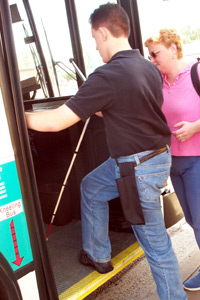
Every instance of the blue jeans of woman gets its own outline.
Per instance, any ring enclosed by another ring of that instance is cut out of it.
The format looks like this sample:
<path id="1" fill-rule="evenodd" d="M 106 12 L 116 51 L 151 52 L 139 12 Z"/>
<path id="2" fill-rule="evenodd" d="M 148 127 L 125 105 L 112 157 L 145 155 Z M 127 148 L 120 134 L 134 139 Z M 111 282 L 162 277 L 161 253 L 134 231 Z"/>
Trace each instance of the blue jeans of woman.
<path id="1" fill-rule="evenodd" d="M 160 202 L 160 190 L 165 184 L 169 175 L 171 160 L 171 153 L 169 148 L 169 150 L 141 164 L 138 160 L 143 156 L 150 153 L 152 151 L 147 151 L 132 155 L 118 158 L 118 162 L 125 162 L 134 161 L 138 164 L 135 168 L 136 182 L 145 220 L 145 225 L 131 225 L 137 239 L 144 250 L 157 286 L 157 291 L 161 300 L 185 300 L 187 297 L 183 289 L 182 281 L 179 266 L 174 252 L 172 248 L 171 241 L 165 227 Z M 81 187 L 81 198 L 82 230 L 83 248 L 88 254 L 91 259 L 97 262 L 108 262 L 111 258 L 111 246 L 108 229 L 109 217 L 109 208 L 108 201 L 119 196 L 116 183 L 116 179 L 120 177 L 119 168 L 115 160 L 111 158 L 90 173 L 82 180 Z"/>
<path id="2" fill-rule="evenodd" d="M 200 156 L 191 156 L 185 157 L 187 156 L 180 157 L 176 156 L 172 156 L 171 178 L 173 186 L 182 207 L 185 217 L 185 218 L 189 225 L 193 228 L 196 240 L 200 249 Z"/>

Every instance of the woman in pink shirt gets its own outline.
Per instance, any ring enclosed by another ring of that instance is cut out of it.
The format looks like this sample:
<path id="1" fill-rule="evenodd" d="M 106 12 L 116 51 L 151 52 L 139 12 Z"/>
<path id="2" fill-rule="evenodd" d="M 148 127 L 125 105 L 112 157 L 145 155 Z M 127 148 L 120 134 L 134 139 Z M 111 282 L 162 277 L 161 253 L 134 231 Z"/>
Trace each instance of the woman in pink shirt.
<path id="1" fill-rule="evenodd" d="M 191 79 L 190 71 L 194 62 L 188 63 L 183 60 L 183 55 L 181 39 L 175 29 L 161 29 L 157 37 L 151 37 L 145 41 L 145 45 L 148 49 L 150 54 L 149 58 L 158 68 L 162 74 L 163 78 L 163 97 L 164 95 L 163 111 L 166 117 L 168 125 L 172 133 L 171 146 L 172 156 L 171 179 L 176 193 L 183 209 L 186 221 L 190 224 L 193 229 L 199 247 L 200 249 L 200 98 L 193 86 Z M 184 283 L 184 288 L 191 291 L 200 290 L 200 271 L 198 274 Z M 197 71 L 200 77 L 200 66 Z"/>

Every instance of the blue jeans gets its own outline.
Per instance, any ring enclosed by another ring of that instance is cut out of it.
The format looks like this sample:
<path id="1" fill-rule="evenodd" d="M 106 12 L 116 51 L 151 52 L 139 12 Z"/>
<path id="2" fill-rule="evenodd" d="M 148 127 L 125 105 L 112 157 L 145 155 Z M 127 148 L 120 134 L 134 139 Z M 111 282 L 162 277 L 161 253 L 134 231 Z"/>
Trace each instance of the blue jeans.
<path id="1" fill-rule="evenodd" d="M 168 235 L 165 227 L 160 204 L 160 190 L 165 184 L 169 175 L 171 160 L 171 153 L 169 148 L 169 150 L 141 164 L 138 159 L 152 151 L 147 151 L 129 156 L 118 158 L 118 162 L 125 162 L 134 161 L 138 164 L 135 168 L 136 181 L 143 211 L 145 219 L 145 225 L 137 225 L 131 226 L 141 246 L 144 250 L 157 286 L 157 291 L 161 300 L 185 300 L 187 297 L 183 289 L 182 281 L 179 266 Z M 82 200 L 81 204 L 82 218 L 82 230 L 83 248 L 94 261 L 99 262 L 108 262 L 111 258 L 111 245 L 108 233 L 109 212 L 108 201 L 119 196 L 116 184 L 116 179 L 120 177 L 119 168 L 114 159 L 110 158 L 86 176 L 83 180 L 81 186 L 81 192 Z"/>
<path id="2" fill-rule="evenodd" d="M 193 228 L 196 240 L 200 249 L 200 156 L 189 157 L 183 156 L 184 157 L 173 156 L 172 159 L 171 178 L 173 186 L 182 207 L 185 217 L 185 218 L 189 225 Z"/>

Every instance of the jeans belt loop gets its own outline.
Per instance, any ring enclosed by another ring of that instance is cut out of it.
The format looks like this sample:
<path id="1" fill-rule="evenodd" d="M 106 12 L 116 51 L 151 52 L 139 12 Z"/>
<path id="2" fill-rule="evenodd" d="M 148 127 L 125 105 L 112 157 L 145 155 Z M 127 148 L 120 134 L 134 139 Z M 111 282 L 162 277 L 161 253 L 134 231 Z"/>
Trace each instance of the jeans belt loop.
<path id="1" fill-rule="evenodd" d="M 118 167 L 119 167 L 119 163 L 116 157 L 115 159 L 114 159 Z"/>
<path id="2" fill-rule="evenodd" d="M 167 150 L 168 152 L 170 148 L 170 145 L 166 144 Z"/>
<path id="3" fill-rule="evenodd" d="M 136 155 L 135 153 L 134 157 L 135 159 L 135 163 L 137 166 L 140 165 L 140 160 L 137 153 Z"/>

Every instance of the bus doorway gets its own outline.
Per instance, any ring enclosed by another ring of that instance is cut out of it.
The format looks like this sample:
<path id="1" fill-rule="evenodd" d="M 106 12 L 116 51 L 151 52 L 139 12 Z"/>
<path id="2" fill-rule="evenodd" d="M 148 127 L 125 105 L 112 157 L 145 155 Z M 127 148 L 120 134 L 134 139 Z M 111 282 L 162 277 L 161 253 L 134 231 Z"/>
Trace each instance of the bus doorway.
<path id="1" fill-rule="evenodd" d="M 61 187 L 84 125 L 82 121 L 68 129 L 58 133 L 43 133 L 27 130 L 24 118 L 24 111 L 34 111 L 52 109 L 62 104 L 75 94 L 82 83 L 81 79 L 68 60 L 72 57 L 86 77 L 99 62 L 94 57 L 92 61 L 87 51 L 94 50 L 94 45 L 86 45 L 85 37 L 89 34 L 89 27 L 83 25 L 88 19 L 83 17 L 81 1 L 62 1 L 58 3 L 42 1 L 36 4 L 36 0 L 17 0 L 14 5 L 13 1 L 3 1 L 10 5 L 10 16 L 8 16 L 8 6 L 1 4 L 2 20 L 2 49 L 5 56 L 4 68 L 1 73 L 2 78 L 3 98 L 6 109 L 14 155 L 17 159 L 17 171 L 23 196 L 28 229 L 33 255 L 33 265 L 37 266 L 36 271 L 39 299 L 83 299 L 94 290 L 140 256 L 143 252 L 134 235 L 130 226 L 123 217 L 120 205 L 119 199 L 114 199 L 110 204 L 110 237 L 112 245 L 112 262 L 114 266 L 114 270 L 108 274 L 100 274 L 89 267 L 82 266 L 78 260 L 78 254 L 81 248 L 80 191 L 80 182 L 85 175 L 107 159 L 108 153 L 103 122 L 100 118 L 93 116 L 90 121 L 64 192 L 53 225 L 46 241 L 46 235 Z M 137 12 L 137 1 L 118 1 L 129 13 L 132 24 L 132 34 L 130 40 L 134 48 L 140 48 L 142 53 L 140 30 Z M 21 280 L 28 271 L 17 272 L 21 267 L 14 271 L 19 284 L 22 290 Z M 57 48 L 56 41 L 50 39 L 49 34 L 52 24 L 54 29 L 54 38 L 59 37 Z M 91 11 L 104 1 L 92 1 Z M 56 58 L 57 53 L 63 46 L 65 56 Z M 44 13 L 42 23 L 39 17 L 38 8 Z M 7 85 L 3 84 L 6 78 L 10 79 Z M 14 116 L 16 123 L 12 124 L 12 118 L 8 116 Z M 24 295 L 23 300 L 30 299 L 30 293 L 28 299 Z M 11 100 L 8 92 L 14 96 Z M 21 152 L 24 157 L 21 162 Z M 12 26 L 13 36 L 10 31 Z"/>

